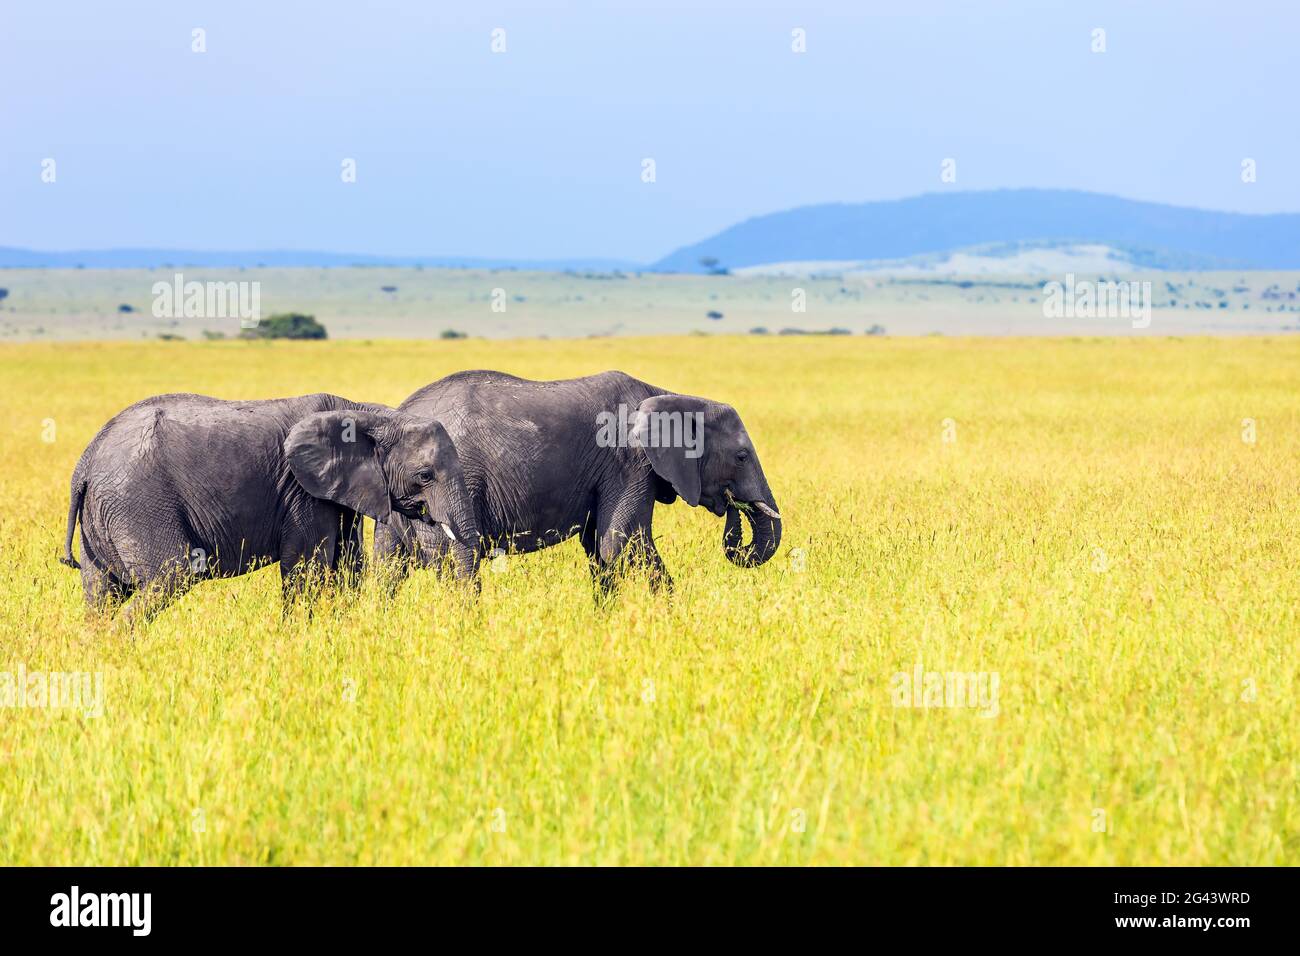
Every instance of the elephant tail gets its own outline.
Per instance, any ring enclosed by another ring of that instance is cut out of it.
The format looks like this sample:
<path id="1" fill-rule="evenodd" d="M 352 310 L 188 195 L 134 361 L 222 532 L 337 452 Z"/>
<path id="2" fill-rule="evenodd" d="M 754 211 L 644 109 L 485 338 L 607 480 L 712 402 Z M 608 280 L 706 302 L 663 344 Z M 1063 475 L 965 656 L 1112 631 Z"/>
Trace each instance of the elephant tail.
<path id="1" fill-rule="evenodd" d="M 77 570 L 81 567 L 72 552 L 72 544 L 77 524 L 83 505 L 87 483 L 79 463 L 72 476 L 70 505 L 68 513 L 63 555 L 58 559 L 61 563 Z"/>

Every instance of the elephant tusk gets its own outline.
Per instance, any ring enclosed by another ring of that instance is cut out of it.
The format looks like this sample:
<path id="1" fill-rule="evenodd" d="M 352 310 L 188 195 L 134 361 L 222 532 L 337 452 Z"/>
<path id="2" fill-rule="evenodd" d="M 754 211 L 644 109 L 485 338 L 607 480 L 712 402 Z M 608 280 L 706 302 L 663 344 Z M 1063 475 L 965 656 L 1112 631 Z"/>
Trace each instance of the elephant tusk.
<path id="1" fill-rule="evenodd" d="M 757 509 L 770 518 L 778 521 L 782 520 L 780 514 L 761 501 L 755 501 L 753 504 Z"/>
<path id="2" fill-rule="evenodd" d="M 439 525 L 448 539 L 456 543 L 457 539 L 450 527 L 445 522 Z"/>

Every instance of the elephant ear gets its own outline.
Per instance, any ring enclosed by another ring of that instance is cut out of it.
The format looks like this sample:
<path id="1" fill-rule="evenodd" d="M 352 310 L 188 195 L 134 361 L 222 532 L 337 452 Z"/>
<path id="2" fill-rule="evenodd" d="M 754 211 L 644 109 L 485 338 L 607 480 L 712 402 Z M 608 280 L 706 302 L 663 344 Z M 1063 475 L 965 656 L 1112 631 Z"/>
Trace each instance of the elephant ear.
<path id="1" fill-rule="evenodd" d="M 284 448 L 293 476 L 311 496 L 337 503 L 381 522 L 387 522 L 391 514 L 391 502 L 386 479 L 379 461 L 376 441 L 372 433 L 379 419 L 374 413 L 356 410 L 313 413 L 293 426 L 285 442 Z"/>
<path id="2" fill-rule="evenodd" d="M 660 395 L 645 400 L 638 406 L 629 442 L 644 450 L 654 472 L 672 485 L 673 490 L 690 506 L 696 507 L 700 501 L 703 430 L 701 422 L 706 406 L 702 400 L 680 395 Z M 697 453 L 688 457 L 689 450 Z"/>

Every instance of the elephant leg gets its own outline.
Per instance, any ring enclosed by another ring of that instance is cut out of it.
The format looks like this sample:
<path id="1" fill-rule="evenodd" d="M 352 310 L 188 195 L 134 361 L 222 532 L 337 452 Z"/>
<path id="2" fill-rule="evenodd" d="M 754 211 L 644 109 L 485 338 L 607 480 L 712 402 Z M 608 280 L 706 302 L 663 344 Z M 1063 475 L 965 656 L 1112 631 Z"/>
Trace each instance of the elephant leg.
<path id="1" fill-rule="evenodd" d="M 318 594 L 322 588 L 332 583 L 331 562 L 314 553 L 310 554 L 295 553 L 282 556 L 279 562 L 281 575 L 282 603 L 282 615 L 287 617 L 300 599 L 307 598 L 308 614 L 312 613 L 312 603 L 310 599 Z"/>
<path id="2" fill-rule="evenodd" d="M 132 589 L 119 579 L 94 564 L 86 557 L 84 548 L 80 569 L 87 614 L 94 616 L 111 617 L 125 601 L 131 597 Z"/>
<path id="3" fill-rule="evenodd" d="M 615 557 L 602 565 L 600 583 L 611 589 L 616 584 L 619 574 L 635 570 L 646 571 L 652 591 L 672 593 L 673 581 L 653 541 L 649 527 L 640 527 L 620 536 L 622 546 Z"/>
<path id="4" fill-rule="evenodd" d="M 389 596 L 393 596 L 409 573 L 411 552 L 404 538 L 403 531 L 396 523 L 405 519 L 394 513 L 388 522 L 376 522 L 374 534 L 374 552 L 375 566 L 383 581 Z"/>
<path id="5" fill-rule="evenodd" d="M 607 539 L 602 530 L 601 516 L 598 509 L 588 515 L 580 536 L 581 543 L 586 554 L 592 581 L 594 597 L 598 605 L 615 592 L 617 584 L 617 565 L 621 548 L 615 550 L 612 545 L 618 540 L 616 536 L 609 537 L 610 544 L 602 552 L 602 541 Z"/>
<path id="6" fill-rule="evenodd" d="M 109 573 L 110 582 L 108 586 L 127 596 L 118 613 L 118 625 L 127 631 L 149 623 L 171 603 L 189 590 L 206 564 L 192 564 L 196 555 L 206 561 L 206 551 L 197 545 L 183 523 L 160 522 L 143 531 L 134 527 L 118 536 L 114 542 L 114 549 L 126 567 L 120 576 Z"/>
<path id="7" fill-rule="evenodd" d="M 313 578 L 318 578 L 323 570 L 322 566 L 299 555 L 280 559 L 282 598 L 282 609 L 286 617 L 298 599 L 308 594 L 314 582 Z"/>
<path id="8" fill-rule="evenodd" d="M 340 521 L 339 542 L 332 568 L 340 576 L 340 583 L 351 586 L 359 584 L 364 567 L 364 527 L 362 515 L 350 509 L 342 511 Z"/>
<path id="9" fill-rule="evenodd" d="M 618 572 L 632 565 L 650 568 L 652 582 L 657 589 L 667 578 L 667 571 L 653 544 L 651 526 L 655 498 L 653 486 L 648 474 L 626 486 L 617 497 L 597 503 L 594 548 L 597 567 L 594 573 L 598 590 L 607 594 L 616 588 Z"/>
<path id="10" fill-rule="evenodd" d="M 674 583 L 654 543 L 649 526 L 638 530 L 627 547 L 628 562 L 646 570 L 648 574 L 652 590 L 665 592 L 671 594 Z"/>
<path id="11" fill-rule="evenodd" d="M 396 526 L 396 522 L 403 520 L 400 515 L 393 514 L 387 522 L 376 522 L 374 536 L 374 557 L 379 561 L 405 557 L 408 551 L 402 533 Z"/>
<path id="12" fill-rule="evenodd" d="M 296 600 L 324 582 L 325 575 L 337 565 L 339 553 L 344 543 L 340 539 L 341 520 L 336 509 L 322 506 L 303 522 L 285 529 L 282 538 L 279 559 L 281 574 L 283 610 L 286 616 Z"/>
<path id="13" fill-rule="evenodd" d="M 171 603 L 186 593 L 193 585 L 196 579 L 185 559 L 174 559 L 168 561 L 156 575 L 138 584 L 133 595 L 122 605 L 118 619 L 119 626 L 127 632 L 149 623 Z"/>
<path id="14" fill-rule="evenodd" d="M 608 581 L 602 569 L 597 546 L 597 535 L 596 531 L 597 519 L 595 513 L 589 513 L 584 523 L 580 536 L 580 540 L 587 558 L 593 586 L 598 595 L 608 593 L 609 589 Z"/>

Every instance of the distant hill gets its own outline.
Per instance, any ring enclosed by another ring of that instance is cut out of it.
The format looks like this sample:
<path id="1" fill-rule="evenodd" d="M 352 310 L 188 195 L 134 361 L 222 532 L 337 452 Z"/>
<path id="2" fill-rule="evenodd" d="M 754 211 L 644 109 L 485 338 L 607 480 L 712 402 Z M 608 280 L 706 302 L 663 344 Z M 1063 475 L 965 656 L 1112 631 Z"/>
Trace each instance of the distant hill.
<path id="1" fill-rule="evenodd" d="M 529 270 L 536 271 L 634 271 L 645 266 L 631 261 L 603 258 L 581 258 L 548 260 L 498 259 L 446 256 L 389 256 L 309 251 L 217 251 L 162 249 L 122 249 L 49 252 L 0 247 L 0 268 L 119 268 L 220 267 L 224 268 L 287 267 L 408 267 Z"/>
<path id="2" fill-rule="evenodd" d="M 1187 271 L 1300 269 L 1300 214 L 1253 215 L 1184 208 L 1077 191 L 1025 189 L 928 194 L 903 200 L 808 206 L 749 219 L 697 243 L 682 247 L 651 265 L 603 257 L 538 260 L 449 256 L 396 256 L 308 251 L 216 251 L 161 249 L 123 249 L 47 252 L 0 247 L 0 268 L 367 267 L 408 267 L 603 272 L 643 271 L 701 273 L 718 270 L 775 274 L 830 274 L 836 271 L 954 272 L 969 266 L 975 272 L 1015 270 L 1025 263 L 1031 273 L 1060 258 L 1043 255 L 1047 249 L 1078 257 L 1078 250 L 1100 250 L 1103 263 L 1118 270 L 1151 269 Z"/>
<path id="3" fill-rule="evenodd" d="M 1135 266 L 1150 269 L 1205 270 L 1234 269 L 1300 269 L 1300 214 L 1253 215 L 1191 209 L 1076 191 L 1027 189 L 931 194 L 895 201 L 808 206 L 752 218 L 668 255 L 651 266 L 655 271 L 700 273 L 715 269 L 735 270 L 778 263 L 852 263 L 860 267 L 874 260 L 898 260 L 1000 244 L 1107 246 Z M 703 266 L 701 259 L 717 261 Z"/>

